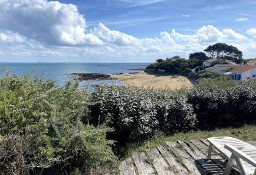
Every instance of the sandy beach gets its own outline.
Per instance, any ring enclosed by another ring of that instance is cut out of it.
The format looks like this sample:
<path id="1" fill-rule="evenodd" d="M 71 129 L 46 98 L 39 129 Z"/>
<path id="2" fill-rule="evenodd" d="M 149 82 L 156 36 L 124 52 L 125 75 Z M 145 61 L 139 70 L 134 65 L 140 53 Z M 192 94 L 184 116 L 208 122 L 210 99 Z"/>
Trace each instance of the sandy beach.
<path id="1" fill-rule="evenodd" d="M 131 87 L 142 87 L 147 88 L 162 89 L 166 89 L 175 90 L 185 88 L 190 88 L 193 86 L 189 79 L 186 79 L 188 78 L 182 76 L 162 75 L 154 75 L 148 74 L 142 71 L 137 73 L 131 74 L 112 75 L 111 77 L 115 79 L 122 80 L 126 83 L 125 84 Z"/>

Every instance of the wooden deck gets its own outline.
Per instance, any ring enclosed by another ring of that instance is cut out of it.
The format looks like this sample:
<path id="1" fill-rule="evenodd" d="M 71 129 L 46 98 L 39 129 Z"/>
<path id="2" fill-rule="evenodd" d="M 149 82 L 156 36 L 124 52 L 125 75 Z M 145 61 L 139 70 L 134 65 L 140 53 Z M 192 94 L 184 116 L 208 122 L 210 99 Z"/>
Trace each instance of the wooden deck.
<path id="1" fill-rule="evenodd" d="M 145 152 L 136 152 L 132 154 L 132 156 L 121 161 L 119 169 L 121 175 L 185 175 L 189 174 L 193 175 L 197 175 L 201 174 L 206 175 L 210 174 L 219 175 L 223 174 L 226 163 L 224 159 L 217 155 L 213 155 L 211 160 L 207 159 L 208 141 L 204 140 L 192 140 L 186 141 L 168 142 L 164 145 L 153 148 Z M 252 144 L 256 146 L 256 141 L 247 141 Z M 239 174 L 235 171 L 232 171 L 232 174 Z"/>

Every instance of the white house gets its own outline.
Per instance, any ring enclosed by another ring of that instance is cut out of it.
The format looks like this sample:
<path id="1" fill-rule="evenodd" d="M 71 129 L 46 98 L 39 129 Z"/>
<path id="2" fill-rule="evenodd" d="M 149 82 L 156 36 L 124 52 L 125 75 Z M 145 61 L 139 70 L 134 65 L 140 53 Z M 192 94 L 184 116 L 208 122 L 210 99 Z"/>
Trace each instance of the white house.
<path id="1" fill-rule="evenodd" d="M 214 63 L 218 61 L 218 59 L 212 58 L 214 59 L 209 59 L 203 62 L 203 66 L 205 67 L 209 67 L 210 66 Z"/>
<path id="2" fill-rule="evenodd" d="M 256 67 L 256 60 L 252 60 L 248 62 L 247 61 L 247 65 L 255 65 Z"/>
<path id="3" fill-rule="evenodd" d="M 229 70 L 230 69 L 234 69 L 240 67 L 240 65 L 234 64 L 217 64 L 212 67 L 206 68 L 205 70 L 207 71 L 219 73 L 223 73 Z"/>
<path id="4" fill-rule="evenodd" d="M 223 75 L 226 75 L 232 78 L 233 79 L 238 81 L 247 79 L 251 78 L 256 77 L 256 66 L 252 65 L 244 65 L 246 66 L 242 66 L 238 68 L 234 69 L 229 72 L 228 72 Z"/>

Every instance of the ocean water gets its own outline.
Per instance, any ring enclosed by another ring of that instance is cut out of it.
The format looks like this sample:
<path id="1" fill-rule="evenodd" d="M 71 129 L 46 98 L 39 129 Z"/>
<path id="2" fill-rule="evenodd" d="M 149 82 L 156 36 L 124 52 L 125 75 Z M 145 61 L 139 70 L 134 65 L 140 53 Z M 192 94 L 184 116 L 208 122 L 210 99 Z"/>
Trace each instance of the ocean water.
<path id="1" fill-rule="evenodd" d="M 46 80 L 52 80 L 56 81 L 57 85 L 61 86 L 65 84 L 65 82 L 72 80 L 70 74 L 75 73 L 94 73 L 113 74 L 139 72 L 133 69 L 145 69 L 148 64 L 146 63 L 0 63 L 0 68 L 1 70 L 5 69 L 9 70 L 11 74 L 15 74 L 17 76 L 21 76 L 26 74 L 30 74 L 33 76 L 40 76 Z M 102 84 L 107 85 L 124 85 L 123 81 L 111 80 L 92 80 L 88 81 L 83 81 L 79 84 L 83 85 L 87 85 L 87 84 L 91 87 Z"/>

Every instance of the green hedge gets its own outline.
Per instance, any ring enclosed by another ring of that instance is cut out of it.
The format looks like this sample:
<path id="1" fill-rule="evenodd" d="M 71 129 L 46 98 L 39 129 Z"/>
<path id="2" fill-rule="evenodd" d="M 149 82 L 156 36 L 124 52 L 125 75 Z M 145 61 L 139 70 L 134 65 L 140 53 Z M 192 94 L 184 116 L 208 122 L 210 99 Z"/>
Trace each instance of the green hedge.
<path id="1" fill-rule="evenodd" d="M 249 79 L 251 80 L 246 80 L 242 82 L 235 87 L 232 92 L 231 99 L 232 107 L 234 115 L 235 117 L 236 115 L 236 120 L 241 123 L 248 123 L 256 121 L 256 79 Z"/>
<path id="2" fill-rule="evenodd" d="M 244 81 L 240 83 L 236 83 L 232 80 L 225 78 L 218 78 L 214 79 L 207 79 L 202 81 L 193 88 L 188 94 L 188 102 L 193 105 L 194 110 L 198 120 L 199 121 L 198 126 L 202 129 L 221 127 L 241 125 L 241 124 L 250 123 L 256 121 L 256 79 L 252 79 Z"/>
<path id="3" fill-rule="evenodd" d="M 224 125 L 224 123 L 230 124 L 233 120 L 232 121 L 233 116 L 231 112 L 230 94 L 236 83 L 227 79 L 220 78 L 218 79 L 208 79 L 202 80 L 199 84 L 195 85 L 193 89 L 188 93 L 188 102 L 193 105 L 194 110 L 198 120 L 198 124 L 201 128 L 214 127 Z"/>
<path id="4" fill-rule="evenodd" d="M 62 87 L 57 87 L 53 81 L 44 81 L 40 79 L 27 76 L 21 77 L 10 76 L 8 73 L 0 79 L 0 172 L 7 174 L 37 174 L 51 172 L 50 174 L 66 174 L 70 174 L 74 171 L 78 172 L 93 171 L 99 172 L 114 164 L 115 158 L 111 149 L 112 141 L 106 139 L 106 134 L 110 129 L 101 126 L 97 127 L 83 124 L 81 119 L 87 117 L 87 94 L 84 90 L 80 89 L 77 83 L 68 83 Z"/>
<path id="5" fill-rule="evenodd" d="M 91 111 L 91 121 L 94 125 L 105 124 L 110 127 L 114 128 L 114 132 L 110 137 L 120 142 L 135 141 L 144 139 L 154 135 L 156 131 L 162 131 L 166 133 L 172 133 L 178 131 L 184 131 L 190 129 L 195 125 L 196 121 L 192 106 L 188 104 L 186 96 L 177 94 L 172 92 L 152 90 L 152 89 L 131 88 L 121 87 L 98 87 L 91 97 L 91 104 L 88 106 Z"/>

